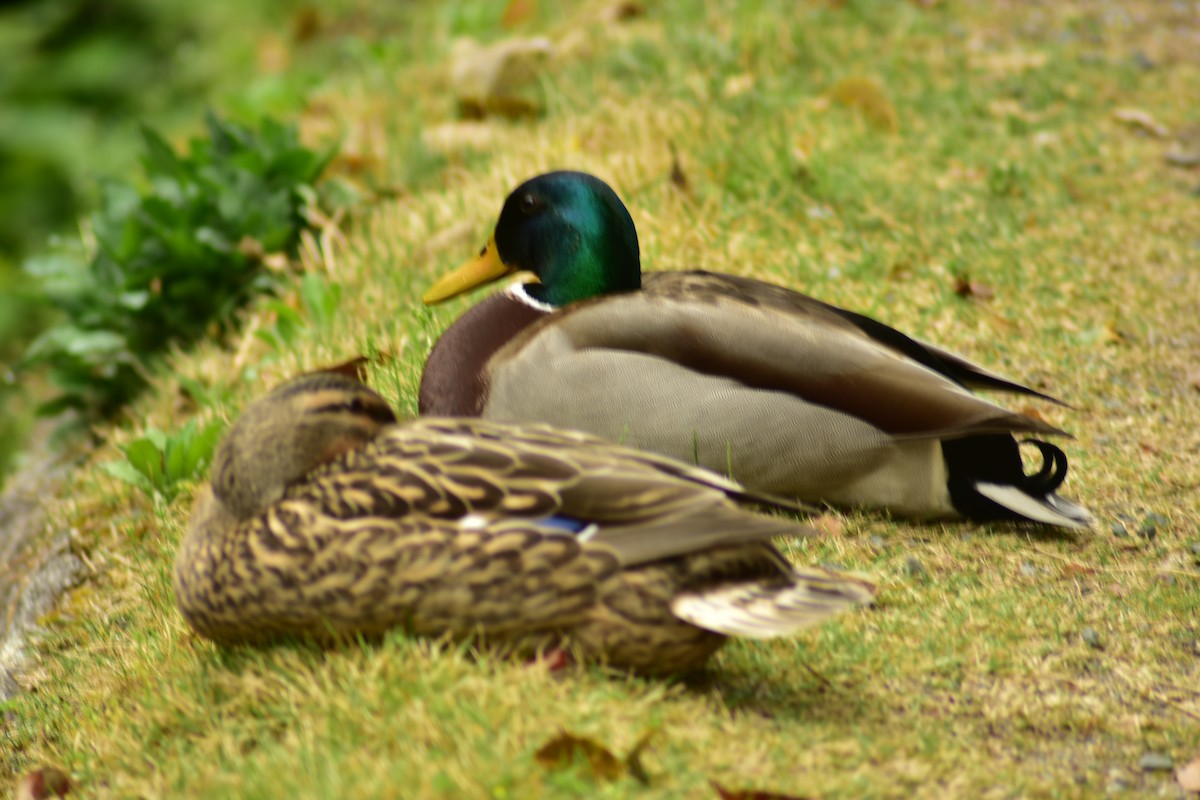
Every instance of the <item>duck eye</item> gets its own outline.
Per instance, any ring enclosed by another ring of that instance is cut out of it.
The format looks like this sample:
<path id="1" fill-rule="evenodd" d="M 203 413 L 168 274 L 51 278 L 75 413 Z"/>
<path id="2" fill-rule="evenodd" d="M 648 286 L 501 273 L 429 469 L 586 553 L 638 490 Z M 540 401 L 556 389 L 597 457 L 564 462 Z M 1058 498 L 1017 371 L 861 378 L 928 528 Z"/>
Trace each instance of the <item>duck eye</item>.
<path id="1" fill-rule="evenodd" d="M 538 211 L 542 206 L 542 202 L 539 197 L 531 193 L 527 193 L 520 198 L 519 207 L 522 213 L 526 215 L 531 215 Z"/>

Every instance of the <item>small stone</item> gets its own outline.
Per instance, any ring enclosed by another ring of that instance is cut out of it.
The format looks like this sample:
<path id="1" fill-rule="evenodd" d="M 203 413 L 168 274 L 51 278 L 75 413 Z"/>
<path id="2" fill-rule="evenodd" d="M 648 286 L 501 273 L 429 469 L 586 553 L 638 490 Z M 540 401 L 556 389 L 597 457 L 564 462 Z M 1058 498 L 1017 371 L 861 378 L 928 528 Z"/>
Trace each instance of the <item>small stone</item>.
<path id="1" fill-rule="evenodd" d="M 1032 577 L 1038 575 L 1038 568 L 1029 562 L 1023 562 L 1019 568 L 1021 575 L 1027 577 Z"/>
<path id="2" fill-rule="evenodd" d="M 1081 633 L 1081 637 L 1086 644 L 1095 649 L 1103 649 L 1103 645 L 1099 634 L 1094 628 L 1089 626 L 1082 629 Z"/>
<path id="3" fill-rule="evenodd" d="M 1173 760 L 1169 755 L 1153 752 L 1148 752 L 1142 756 L 1139 762 L 1139 767 L 1143 772 L 1162 771 L 1170 771 L 1174 768 Z"/>
<path id="4" fill-rule="evenodd" d="M 871 546 L 877 549 L 881 549 L 885 547 L 885 540 L 880 535 L 872 535 L 868 541 Z"/>
<path id="5" fill-rule="evenodd" d="M 1192 543 L 1190 548 L 1192 553 L 1197 556 L 1200 556 L 1200 541 Z"/>
<path id="6" fill-rule="evenodd" d="M 920 560 L 910 555 L 906 560 L 904 569 L 907 574 L 912 577 L 921 577 L 927 575 L 927 570 Z"/>
<path id="7" fill-rule="evenodd" d="M 1149 513 L 1143 520 L 1138 532 L 1139 536 L 1152 541 L 1156 536 L 1159 528 L 1168 525 L 1168 520 L 1163 516 L 1156 513 Z"/>
<path id="8" fill-rule="evenodd" d="M 1118 538 L 1129 538 L 1128 530 L 1124 524 L 1120 522 L 1113 522 L 1111 525 L 1111 530 L 1114 536 Z"/>

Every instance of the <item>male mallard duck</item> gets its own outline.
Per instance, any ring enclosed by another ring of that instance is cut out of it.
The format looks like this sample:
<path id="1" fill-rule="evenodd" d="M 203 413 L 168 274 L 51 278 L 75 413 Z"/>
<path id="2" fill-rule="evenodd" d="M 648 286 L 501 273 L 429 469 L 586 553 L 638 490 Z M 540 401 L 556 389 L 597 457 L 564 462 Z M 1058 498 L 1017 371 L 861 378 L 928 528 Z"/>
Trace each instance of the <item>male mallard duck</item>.
<path id="1" fill-rule="evenodd" d="M 479 416 L 501 422 L 539 421 L 584 431 L 730 474 L 753 491 L 849 506 L 883 507 L 903 516 L 1025 520 L 1079 529 L 1090 524 L 1088 511 L 1054 494 L 1066 476 L 1068 462 L 1060 449 L 1042 440 L 1029 440 L 1042 454 L 1043 466 L 1036 474 L 1025 474 L 1015 434 L 1066 435 L 1044 422 L 1014 413 L 970 393 L 975 388 L 998 389 L 1058 401 L 873 320 L 778 286 L 741 277 L 697 271 L 641 274 L 636 229 L 625 206 L 608 184 L 579 172 L 554 172 L 526 181 L 507 198 L 491 239 L 477 257 L 433 286 L 423 299 L 432 304 L 518 271 L 527 279 L 475 306 L 451 326 L 431 350 L 418 395 L 421 414 Z"/>
<path id="2" fill-rule="evenodd" d="M 523 650 L 563 645 L 616 666 L 654 673 L 697 668 L 729 636 L 767 637 L 786 634 L 871 599 L 874 587 L 860 579 L 816 569 L 794 570 L 769 541 L 772 536 L 807 536 L 811 530 L 789 520 L 756 515 L 738 507 L 732 499 L 763 501 L 716 474 L 593 438 L 538 425 L 515 426 L 476 420 L 427 418 L 399 425 L 383 399 L 359 382 L 341 375 L 319 372 L 284 385 L 250 406 L 230 430 L 214 457 L 211 489 L 200 496 L 175 564 L 175 592 L 182 614 L 197 632 L 219 641 L 248 641 L 291 633 L 327 638 L 401 627 L 420 634 L 478 635 Z"/>

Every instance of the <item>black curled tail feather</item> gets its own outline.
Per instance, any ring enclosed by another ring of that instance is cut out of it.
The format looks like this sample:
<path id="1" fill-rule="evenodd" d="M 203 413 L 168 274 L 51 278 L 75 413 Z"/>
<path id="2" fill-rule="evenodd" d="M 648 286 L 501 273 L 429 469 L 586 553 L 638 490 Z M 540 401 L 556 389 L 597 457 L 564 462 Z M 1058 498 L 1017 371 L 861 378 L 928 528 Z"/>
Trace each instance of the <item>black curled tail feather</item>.
<path id="1" fill-rule="evenodd" d="M 1068 464 L 1066 456 L 1060 448 L 1043 440 L 1027 439 L 1020 443 L 1034 445 L 1041 454 L 1043 461 L 1041 469 L 1035 475 L 1023 475 L 1025 480 L 1021 488 L 1033 495 L 1048 495 L 1056 491 L 1065 480 L 1068 470 Z"/>
<path id="2" fill-rule="evenodd" d="M 1061 449 L 1045 441 L 1030 439 L 1020 443 L 1035 446 L 1043 458 L 1038 472 L 1030 474 L 1025 472 L 1018 442 L 1009 434 L 991 434 L 941 441 L 948 474 L 947 484 L 953 506 L 962 516 L 977 520 L 1031 520 L 1050 523 L 1046 514 L 1031 514 L 992 499 L 997 493 L 989 490 L 987 497 L 980 490 L 981 486 L 1011 487 L 1026 496 L 1028 502 L 1049 510 L 1049 517 L 1064 516 L 1065 520 L 1059 524 L 1080 526 L 1086 521 L 1086 512 L 1080 511 L 1082 517 L 1066 510 L 1075 508 L 1053 494 L 1064 481 L 1068 471 L 1068 460 Z"/>

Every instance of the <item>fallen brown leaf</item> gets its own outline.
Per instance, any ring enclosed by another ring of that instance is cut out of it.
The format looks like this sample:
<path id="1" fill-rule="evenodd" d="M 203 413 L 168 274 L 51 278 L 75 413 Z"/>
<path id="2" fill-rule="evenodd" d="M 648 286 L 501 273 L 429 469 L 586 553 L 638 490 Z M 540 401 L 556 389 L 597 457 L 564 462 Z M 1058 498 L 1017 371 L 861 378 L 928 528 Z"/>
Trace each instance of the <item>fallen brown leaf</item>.
<path id="1" fill-rule="evenodd" d="M 624 771 L 621 762 L 606 748 L 589 739 L 563 732 L 539 749 L 535 754 L 535 760 L 546 769 L 555 770 L 567 769 L 582 762 L 586 764 L 593 778 L 609 781 L 618 779 Z"/>
<path id="2" fill-rule="evenodd" d="M 690 187 L 689 182 L 682 168 L 679 158 L 677 150 L 673 142 L 668 142 L 668 146 L 671 154 L 671 162 L 670 181 L 676 188 L 685 193 L 690 191 Z"/>
<path id="3" fill-rule="evenodd" d="M 1132 108 L 1122 108 L 1114 111 L 1113 116 L 1116 120 L 1130 127 L 1149 134 L 1158 138 L 1167 138 L 1170 134 L 1170 130 L 1158 122 L 1150 113 L 1140 109 Z"/>
<path id="4" fill-rule="evenodd" d="M 1025 416 L 1030 417 L 1031 420 L 1036 420 L 1039 422 L 1044 422 L 1048 425 L 1050 425 L 1050 421 L 1045 419 L 1041 411 L 1031 406 L 1033 405 L 1025 405 L 1025 407 L 1021 409 L 1021 416 Z"/>
<path id="5" fill-rule="evenodd" d="M 457 40 L 452 51 L 452 85 L 462 114 L 470 119 L 493 114 L 511 117 L 529 116 L 540 112 L 540 104 L 517 93 L 530 84 L 555 51 L 550 41 L 543 37 L 530 38 L 511 38 L 485 46 L 468 39 Z"/>
<path id="6" fill-rule="evenodd" d="M 858 76 L 851 76 L 839 80 L 828 93 L 829 98 L 836 103 L 858 111 L 875 128 L 888 132 L 896 132 L 899 127 L 898 114 L 881 84 L 873 78 Z"/>
<path id="7" fill-rule="evenodd" d="M 513 28 L 529 20 L 536 12 L 536 0 L 509 0 L 501 19 L 501 24 L 507 28 Z"/>
<path id="8" fill-rule="evenodd" d="M 22 778 L 15 796 L 17 800 L 43 800 L 54 797 L 61 798 L 70 793 L 72 788 L 69 778 L 65 772 L 53 767 L 47 767 L 30 772 Z"/>
<path id="9" fill-rule="evenodd" d="M 1164 155 L 1165 160 L 1171 165 L 1181 167 L 1188 168 L 1200 166 L 1200 149 L 1190 149 L 1180 144 L 1175 144 Z"/>
<path id="10" fill-rule="evenodd" d="M 825 535 L 832 538 L 842 535 L 844 528 L 842 521 L 837 517 L 831 514 L 823 514 L 815 518 L 809 520 L 808 524 Z"/>
<path id="11" fill-rule="evenodd" d="M 610 781 L 618 779 L 626 772 L 637 781 L 649 785 L 650 777 L 640 760 L 656 731 L 653 729 L 644 733 L 623 761 L 619 759 L 605 747 L 589 739 L 563 732 L 546 744 L 535 753 L 535 760 L 547 769 L 560 770 L 586 764 L 593 778 Z"/>
<path id="12" fill-rule="evenodd" d="M 1188 371 L 1185 377 L 1185 383 L 1191 388 L 1200 392 L 1200 367 L 1196 367 Z"/>
<path id="13" fill-rule="evenodd" d="M 460 99 L 458 109 L 460 117 L 465 120 L 482 120 L 489 116 L 498 116 L 509 120 L 529 119 L 538 117 L 541 113 L 541 106 L 532 100 L 518 97 L 490 97 L 482 100 L 471 98 Z"/>
<path id="14" fill-rule="evenodd" d="M 605 8 L 601 15 L 601 19 L 608 22 L 621 22 L 641 16 L 645 13 L 645 9 L 644 5 L 636 0 L 620 0 Z"/>
<path id="15" fill-rule="evenodd" d="M 717 792 L 721 800 L 810 800 L 804 797 L 749 789 L 731 790 L 723 786 L 714 780 L 710 780 L 710 783 Z"/>
<path id="16" fill-rule="evenodd" d="M 983 282 L 971 280 L 966 274 L 954 276 L 954 291 L 958 296 L 966 298 L 974 298 L 983 301 L 994 299 L 995 293 L 991 286 Z"/>
<path id="17" fill-rule="evenodd" d="M 298 9 L 293 16 L 292 23 L 292 40 L 299 43 L 307 42 L 315 38 L 322 28 L 322 20 L 319 10 L 311 4 L 305 4 Z"/>
<path id="18" fill-rule="evenodd" d="M 1176 779 L 1182 789 L 1186 792 L 1200 794 L 1200 755 L 1190 762 L 1176 770 Z"/>

